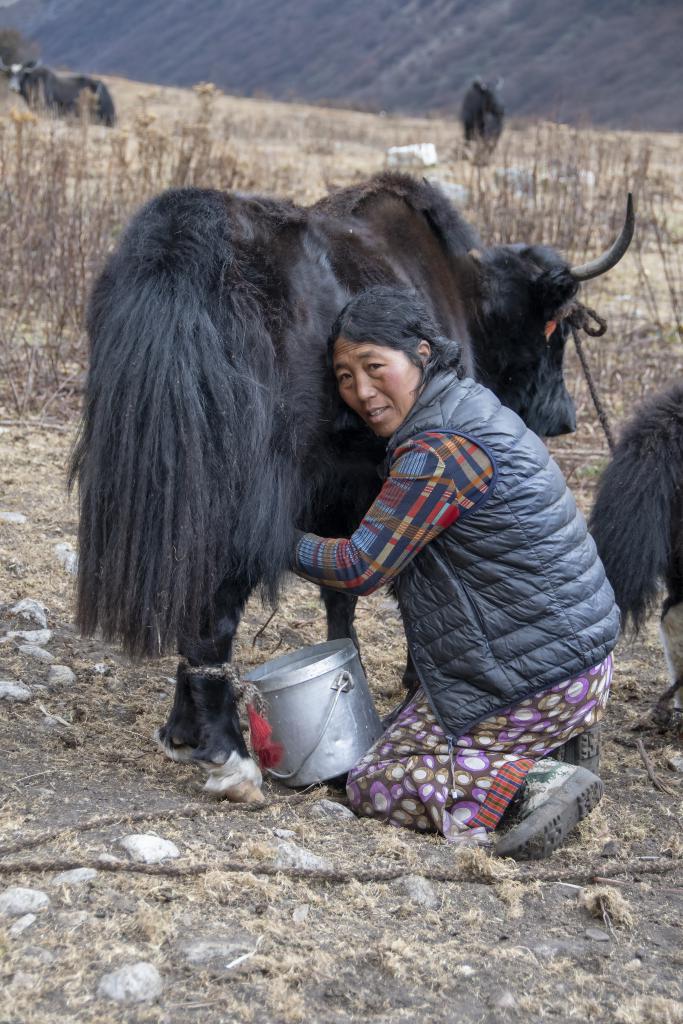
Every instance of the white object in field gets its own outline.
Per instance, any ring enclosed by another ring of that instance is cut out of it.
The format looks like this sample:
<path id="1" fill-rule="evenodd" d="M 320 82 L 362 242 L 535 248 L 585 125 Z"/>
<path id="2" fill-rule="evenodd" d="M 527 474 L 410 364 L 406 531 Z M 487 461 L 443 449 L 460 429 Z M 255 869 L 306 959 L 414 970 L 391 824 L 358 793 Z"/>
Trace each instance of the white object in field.
<path id="1" fill-rule="evenodd" d="M 386 154 L 386 162 L 388 167 L 423 166 L 433 166 L 439 163 L 436 148 L 433 143 L 420 143 L 401 146 L 390 147 Z"/>

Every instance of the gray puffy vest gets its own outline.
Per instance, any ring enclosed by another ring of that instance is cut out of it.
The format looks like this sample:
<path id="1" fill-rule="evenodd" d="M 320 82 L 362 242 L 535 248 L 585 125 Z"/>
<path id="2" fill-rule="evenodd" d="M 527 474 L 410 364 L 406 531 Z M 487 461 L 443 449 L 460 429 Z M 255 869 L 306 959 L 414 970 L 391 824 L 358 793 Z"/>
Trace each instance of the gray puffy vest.
<path id="1" fill-rule="evenodd" d="M 451 374 L 440 374 L 427 385 L 408 416 L 388 443 L 388 466 L 398 445 L 425 429 L 467 435 L 489 453 L 496 473 L 485 502 L 468 517 L 456 521 L 425 546 L 396 579 L 396 590 L 415 667 L 438 720 L 448 737 L 460 737 L 479 721 L 601 662 L 613 648 L 619 631 L 619 613 L 592 538 L 559 469 L 542 442 L 513 411 L 503 407 L 492 392 L 470 379 L 458 380 Z"/>

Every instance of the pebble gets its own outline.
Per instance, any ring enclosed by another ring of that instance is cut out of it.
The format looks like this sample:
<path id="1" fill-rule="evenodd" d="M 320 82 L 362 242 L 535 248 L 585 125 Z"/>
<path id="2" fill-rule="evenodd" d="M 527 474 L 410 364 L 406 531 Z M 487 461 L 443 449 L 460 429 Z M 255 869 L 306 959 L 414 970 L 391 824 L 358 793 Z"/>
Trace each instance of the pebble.
<path id="1" fill-rule="evenodd" d="M 253 940 L 246 932 L 232 938 L 223 938 L 199 939 L 188 942 L 181 946 L 181 952 L 189 964 L 203 964 L 218 960 L 227 962 L 232 961 L 235 957 L 248 952 L 253 945 Z"/>
<path id="2" fill-rule="evenodd" d="M 92 880 L 97 876 L 97 870 L 90 868 L 78 868 L 66 871 L 57 874 L 54 879 L 54 884 L 75 885 L 83 884 Z"/>
<path id="3" fill-rule="evenodd" d="M 98 663 L 93 666 L 92 670 L 93 674 L 99 675 L 106 676 L 113 674 L 113 669 L 108 664 L 104 663 Z"/>
<path id="4" fill-rule="evenodd" d="M 14 917 L 18 917 L 47 908 L 50 901 L 47 894 L 39 890 L 14 886 L 6 889 L 0 896 L 0 914 Z"/>
<path id="5" fill-rule="evenodd" d="M 16 971 L 13 977 L 7 988 L 14 990 L 29 990 L 37 987 L 40 980 L 39 975 L 33 973 L 21 971 Z"/>
<path id="6" fill-rule="evenodd" d="M 74 684 L 76 680 L 75 673 L 68 666 L 56 664 L 50 667 L 47 678 L 47 682 L 49 686 L 70 686 Z"/>
<path id="7" fill-rule="evenodd" d="M 101 853 L 96 859 L 102 864 L 111 865 L 119 865 L 125 863 L 122 859 L 116 856 L 109 853 Z"/>
<path id="8" fill-rule="evenodd" d="M 433 886 L 429 881 L 420 875 L 413 874 L 407 876 L 401 880 L 401 888 L 408 898 L 415 904 L 430 909 L 438 909 L 441 905 L 441 900 Z"/>
<path id="9" fill-rule="evenodd" d="M 24 514 L 20 513 L 3 510 L 0 510 L 0 521 L 11 524 L 23 524 L 27 522 L 27 518 Z"/>
<path id="10" fill-rule="evenodd" d="M 51 663 L 55 661 L 55 657 L 49 652 L 35 644 L 22 644 L 17 648 L 20 652 L 27 656 L 46 663 Z"/>
<path id="11" fill-rule="evenodd" d="M 585 932 L 586 938 L 599 942 L 610 941 L 610 935 L 605 931 L 598 928 L 588 928 Z"/>
<path id="12" fill-rule="evenodd" d="M 62 542 L 54 545 L 53 550 L 59 562 L 67 573 L 71 575 L 76 575 L 78 570 L 78 557 L 76 552 L 71 544 L 67 542 Z"/>
<path id="13" fill-rule="evenodd" d="M 32 913 L 27 913 L 17 919 L 11 926 L 8 931 L 9 935 L 14 937 L 19 935 L 32 925 L 37 919 L 36 915 Z"/>
<path id="14" fill-rule="evenodd" d="M 292 839 L 296 837 L 297 833 L 291 829 L 281 828 L 273 828 L 273 834 L 282 839 Z"/>
<path id="15" fill-rule="evenodd" d="M 30 699 L 31 695 L 31 690 L 20 681 L 16 682 L 5 680 L 0 680 L 0 700 L 5 700 L 15 702 L 24 702 Z"/>
<path id="16" fill-rule="evenodd" d="M 310 904 L 303 904 L 296 907 L 293 912 L 292 917 L 295 924 L 301 924 L 305 921 L 309 914 L 310 908 Z"/>
<path id="17" fill-rule="evenodd" d="M 313 869 L 322 870 L 331 870 L 333 866 L 331 862 L 292 842 L 282 840 L 277 845 L 276 849 L 275 866 L 279 868 Z"/>
<path id="18" fill-rule="evenodd" d="M 140 961 L 103 976 L 99 983 L 97 991 L 99 996 L 126 1003 L 136 1003 L 156 1000 L 161 994 L 163 987 L 161 976 L 152 963 Z"/>
<path id="19" fill-rule="evenodd" d="M 601 850 L 601 856 L 606 857 L 618 857 L 621 849 L 619 842 L 613 839 L 609 839 L 603 846 Z"/>
<path id="20" fill-rule="evenodd" d="M 154 834 L 130 834 L 118 842 L 129 854 L 133 860 L 150 864 L 158 863 L 168 858 L 176 858 L 180 856 L 180 852 L 175 844 Z"/>
<path id="21" fill-rule="evenodd" d="M 501 1009 L 514 1009 L 517 1005 L 517 1001 L 513 993 L 506 989 L 494 1002 L 494 1007 Z"/>
<path id="22" fill-rule="evenodd" d="M 16 603 L 10 610 L 10 614 L 31 621 L 35 622 L 42 628 L 47 628 L 47 607 L 38 601 L 30 598 L 25 598 Z"/>
<path id="23" fill-rule="evenodd" d="M 19 639 L 27 643 L 32 643 L 40 645 L 48 643 L 52 638 L 53 634 L 51 630 L 47 629 L 42 629 L 38 630 L 21 630 L 8 632 L 4 637 L 0 638 L 0 645 L 13 640 Z"/>
<path id="24" fill-rule="evenodd" d="M 679 773 L 683 773 L 683 754 L 674 753 L 667 758 L 667 767 L 671 770 Z"/>
<path id="25" fill-rule="evenodd" d="M 323 799 L 314 803 L 310 809 L 311 814 L 320 817 L 342 819 L 357 820 L 356 816 L 350 808 L 338 802 L 327 799 Z"/>

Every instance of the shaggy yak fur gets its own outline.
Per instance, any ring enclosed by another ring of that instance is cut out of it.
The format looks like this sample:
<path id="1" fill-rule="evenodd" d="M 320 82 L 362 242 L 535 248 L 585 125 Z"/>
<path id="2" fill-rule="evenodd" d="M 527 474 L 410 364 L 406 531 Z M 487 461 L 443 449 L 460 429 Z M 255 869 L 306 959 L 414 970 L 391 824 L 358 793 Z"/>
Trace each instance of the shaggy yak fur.
<path id="1" fill-rule="evenodd" d="M 114 105 L 110 92 L 102 81 L 84 75 L 72 76 L 59 76 L 46 67 L 35 66 L 35 62 L 29 62 L 22 65 L 13 65 L 2 69 L 8 74 L 10 88 L 21 95 L 29 107 L 35 110 L 45 108 L 57 116 L 78 115 L 82 92 L 89 93 L 93 95 L 92 115 L 94 120 L 109 127 L 114 126 L 116 119 Z"/>
<path id="2" fill-rule="evenodd" d="M 255 586 L 272 599 L 287 568 L 297 526 L 328 536 L 349 536 L 378 492 L 383 445 L 358 419 L 343 415 L 325 371 L 325 342 L 334 318 L 349 296 L 374 284 L 412 285 L 424 295 L 444 334 L 462 341 L 467 367 L 542 435 L 558 434 L 575 429 L 574 408 L 561 376 L 566 329 L 561 322 L 547 342 L 546 323 L 558 319 L 578 289 L 566 262 L 552 249 L 523 245 L 482 248 L 475 233 L 434 185 L 387 173 L 302 209 L 286 201 L 190 188 L 166 192 L 148 203 L 135 217 L 94 285 L 89 305 L 90 366 L 82 430 L 70 472 L 80 491 L 78 623 L 86 634 L 98 629 L 136 656 L 156 655 L 178 646 L 182 656 L 174 708 L 160 736 L 168 754 L 220 765 L 234 751 L 247 757 L 228 687 L 210 687 L 201 667 L 228 662 L 241 610 Z M 354 597 L 326 590 L 329 638 L 354 637 Z"/>
<path id="3" fill-rule="evenodd" d="M 613 456 L 599 483 L 590 521 L 591 530 L 626 626 L 630 622 L 636 631 L 642 626 L 648 613 L 661 602 L 660 580 L 666 584 L 666 595 L 661 606 L 661 636 L 671 676 L 671 685 L 657 704 L 656 718 L 665 719 L 670 698 L 676 695 L 676 707 L 681 708 L 680 691 L 683 684 L 683 383 L 679 383 L 653 396 L 640 406 L 623 429 Z"/>

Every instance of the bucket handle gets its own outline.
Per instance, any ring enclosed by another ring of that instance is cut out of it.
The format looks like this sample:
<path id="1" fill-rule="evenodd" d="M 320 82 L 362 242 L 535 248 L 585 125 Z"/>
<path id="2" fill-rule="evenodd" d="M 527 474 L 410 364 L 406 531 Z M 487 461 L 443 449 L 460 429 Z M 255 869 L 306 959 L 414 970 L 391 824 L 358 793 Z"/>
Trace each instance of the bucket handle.
<path id="1" fill-rule="evenodd" d="M 298 774 L 318 748 L 323 739 L 340 697 L 343 692 L 348 692 L 354 688 L 355 684 L 353 677 L 347 670 L 342 670 L 335 678 L 331 685 L 331 690 L 336 691 L 329 710 L 314 744 L 295 769 L 287 773 L 278 772 L 272 769 L 267 769 L 269 774 L 279 780 L 287 780 Z"/>

